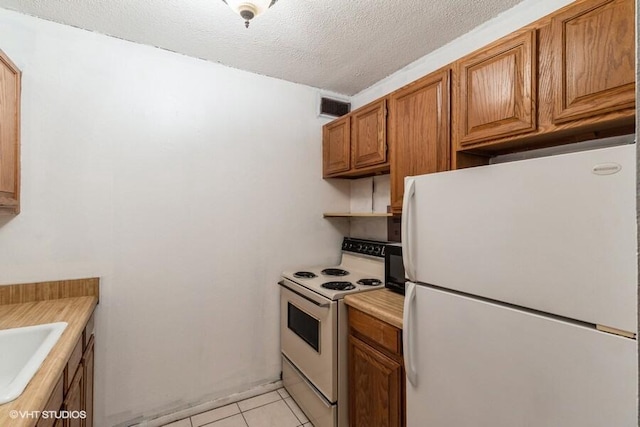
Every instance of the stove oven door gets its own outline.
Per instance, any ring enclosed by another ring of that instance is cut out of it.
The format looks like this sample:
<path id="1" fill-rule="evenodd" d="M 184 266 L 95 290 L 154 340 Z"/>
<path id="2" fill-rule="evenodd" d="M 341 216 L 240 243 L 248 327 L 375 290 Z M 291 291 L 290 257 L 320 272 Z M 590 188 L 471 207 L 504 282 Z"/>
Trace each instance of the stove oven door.
<path id="1" fill-rule="evenodd" d="M 337 399 L 337 316 L 338 306 L 336 301 L 332 301 L 318 295 L 295 283 L 285 279 L 281 287 L 281 342 L 282 352 L 315 388 L 319 390 L 330 403 L 335 403 Z"/>

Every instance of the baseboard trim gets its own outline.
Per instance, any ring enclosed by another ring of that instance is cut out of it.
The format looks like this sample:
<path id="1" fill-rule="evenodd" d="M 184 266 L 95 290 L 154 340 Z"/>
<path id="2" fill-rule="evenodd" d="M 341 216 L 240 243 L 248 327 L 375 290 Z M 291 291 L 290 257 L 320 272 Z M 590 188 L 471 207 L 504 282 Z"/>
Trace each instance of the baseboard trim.
<path id="1" fill-rule="evenodd" d="M 149 427 L 160 427 L 179 420 L 240 401 L 282 388 L 282 380 L 272 382 L 259 385 L 248 390 L 236 393 L 226 397 L 219 398 L 192 406 L 188 408 L 167 414 L 149 417 L 148 419 L 138 420 L 131 422 L 122 424 L 122 426 Z"/>

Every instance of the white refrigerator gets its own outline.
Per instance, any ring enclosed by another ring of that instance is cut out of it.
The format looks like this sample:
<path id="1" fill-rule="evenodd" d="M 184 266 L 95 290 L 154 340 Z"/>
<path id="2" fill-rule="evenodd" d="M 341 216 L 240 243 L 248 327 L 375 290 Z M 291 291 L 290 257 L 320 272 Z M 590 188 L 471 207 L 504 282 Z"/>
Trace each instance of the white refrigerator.
<path id="1" fill-rule="evenodd" d="M 632 144 L 406 178 L 402 223 L 403 257 L 407 279 L 404 313 L 403 339 L 406 375 L 407 427 L 630 427 L 638 425 L 636 180 L 636 145 Z"/>

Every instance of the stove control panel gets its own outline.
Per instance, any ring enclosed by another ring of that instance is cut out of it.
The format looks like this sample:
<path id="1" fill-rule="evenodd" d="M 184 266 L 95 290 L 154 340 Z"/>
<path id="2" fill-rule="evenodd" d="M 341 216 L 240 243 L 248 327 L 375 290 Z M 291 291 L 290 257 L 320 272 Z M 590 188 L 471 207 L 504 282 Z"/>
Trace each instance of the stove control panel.
<path id="1" fill-rule="evenodd" d="M 342 248 L 343 251 L 348 252 L 382 258 L 384 258 L 385 254 L 386 242 L 382 242 L 369 240 L 360 239 L 345 237 L 343 241 Z"/>

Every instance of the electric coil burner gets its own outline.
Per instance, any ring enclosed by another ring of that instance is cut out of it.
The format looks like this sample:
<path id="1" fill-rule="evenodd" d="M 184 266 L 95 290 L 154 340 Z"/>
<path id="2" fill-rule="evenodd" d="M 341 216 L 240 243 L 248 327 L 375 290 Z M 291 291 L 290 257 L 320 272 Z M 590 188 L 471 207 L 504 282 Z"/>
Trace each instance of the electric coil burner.
<path id="1" fill-rule="evenodd" d="M 382 282 L 380 279 L 372 278 L 364 278 L 357 281 L 358 284 L 366 286 L 377 286 L 382 284 Z"/>
<path id="2" fill-rule="evenodd" d="M 312 272 L 306 271 L 298 271 L 300 272 L 296 272 L 292 275 L 297 278 L 314 278 L 318 276 Z"/>
<path id="3" fill-rule="evenodd" d="M 347 427 L 349 423 L 348 411 L 349 405 L 348 392 L 348 360 L 347 356 L 348 340 L 347 306 L 344 301 L 346 295 L 361 292 L 373 291 L 384 288 L 386 243 L 382 242 L 349 238 L 344 238 L 341 248 L 341 256 L 339 264 L 301 268 L 283 272 L 280 291 L 280 336 L 282 359 L 282 378 L 284 386 L 313 425 L 317 427 Z"/>
<path id="4" fill-rule="evenodd" d="M 342 290 L 340 291 L 356 289 L 355 288 L 355 287 L 351 282 L 343 281 L 334 281 L 330 282 L 327 282 L 320 285 L 324 288 L 334 290 Z"/>
<path id="5" fill-rule="evenodd" d="M 328 269 L 324 269 L 320 272 L 324 275 L 333 276 L 344 276 L 349 275 L 349 272 L 343 269 L 337 268 L 326 268 Z"/>
<path id="6" fill-rule="evenodd" d="M 330 300 L 334 301 L 342 299 L 346 294 L 373 290 L 384 285 L 383 281 L 385 276 L 384 263 L 386 244 L 382 242 L 349 238 L 345 238 L 342 244 L 342 256 L 339 264 L 302 268 L 283 272 L 283 278 L 292 282 L 288 284 L 303 288 L 303 292 L 310 291 Z M 326 283 L 341 282 L 346 280 L 350 285 L 336 285 L 322 286 Z"/>

